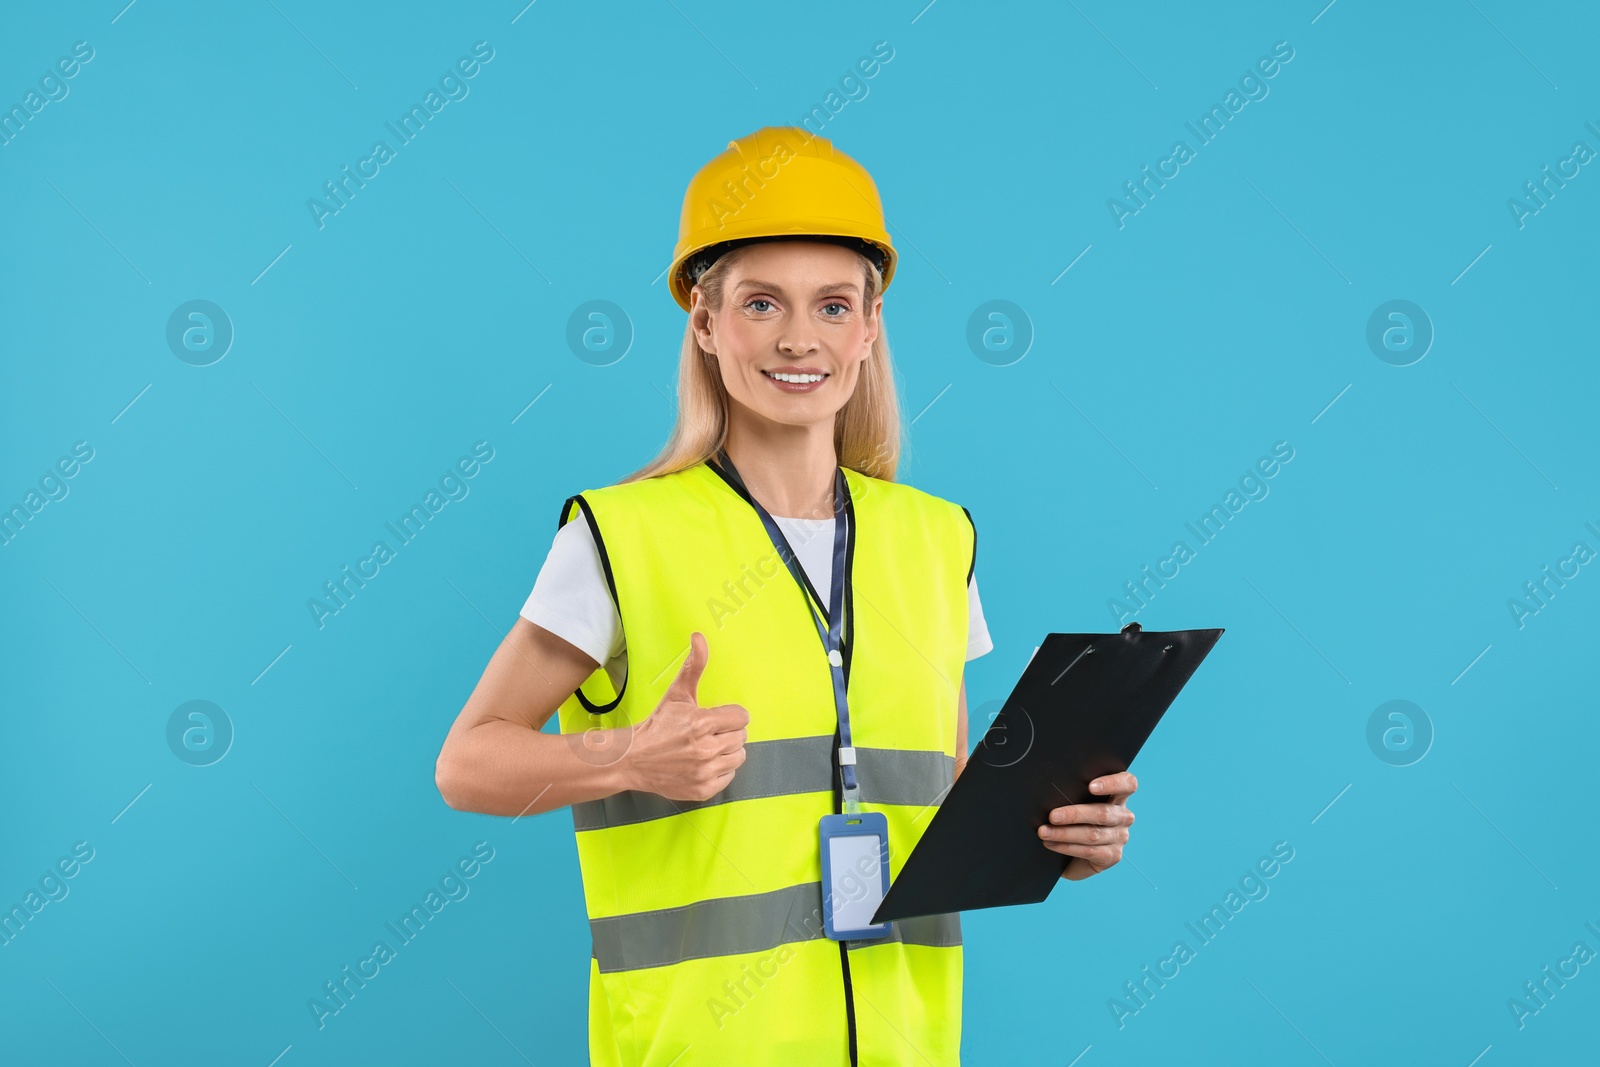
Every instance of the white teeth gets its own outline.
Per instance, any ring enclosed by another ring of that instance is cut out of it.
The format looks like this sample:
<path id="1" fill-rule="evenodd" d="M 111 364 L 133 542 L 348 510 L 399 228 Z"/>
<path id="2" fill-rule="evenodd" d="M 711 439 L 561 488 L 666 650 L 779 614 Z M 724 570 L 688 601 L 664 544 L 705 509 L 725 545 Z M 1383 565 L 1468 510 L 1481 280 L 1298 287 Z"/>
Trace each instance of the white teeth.
<path id="1" fill-rule="evenodd" d="M 773 372 L 764 372 L 774 379 L 788 383 L 803 384 L 822 381 L 825 375 L 820 374 L 797 374 Z"/>

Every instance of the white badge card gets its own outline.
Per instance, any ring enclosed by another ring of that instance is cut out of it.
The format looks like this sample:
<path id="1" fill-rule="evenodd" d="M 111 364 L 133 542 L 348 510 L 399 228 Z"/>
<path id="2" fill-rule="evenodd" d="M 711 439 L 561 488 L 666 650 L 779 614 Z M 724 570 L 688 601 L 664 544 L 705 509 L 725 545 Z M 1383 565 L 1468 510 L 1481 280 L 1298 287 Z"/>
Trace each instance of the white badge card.
<path id="1" fill-rule="evenodd" d="M 850 814 L 832 814 L 822 817 L 820 829 L 824 923 L 826 936 L 835 940 L 851 940 L 883 937 L 890 932 L 891 923 L 872 924 L 871 920 L 887 891 L 889 884 L 889 866 L 886 817 L 880 812 L 861 812 Z"/>

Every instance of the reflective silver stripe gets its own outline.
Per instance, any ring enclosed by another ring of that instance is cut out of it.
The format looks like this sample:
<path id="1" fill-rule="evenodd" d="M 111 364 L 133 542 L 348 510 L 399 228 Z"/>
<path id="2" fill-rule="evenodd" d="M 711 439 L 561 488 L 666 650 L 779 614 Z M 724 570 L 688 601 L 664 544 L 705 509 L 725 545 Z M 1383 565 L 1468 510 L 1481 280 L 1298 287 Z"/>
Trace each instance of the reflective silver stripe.
<path id="1" fill-rule="evenodd" d="M 590 920 L 594 956 L 602 973 L 663 966 L 694 959 L 769 951 L 783 944 L 824 938 L 820 885 L 809 883 L 764 893 L 705 900 L 681 907 Z M 915 918 L 894 923 L 888 938 L 848 942 L 853 951 L 890 941 L 937 947 L 961 945 L 960 913 Z"/>
<path id="2" fill-rule="evenodd" d="M 745 746 L 746 759 L 725 789 L 707 801 L 673 801 L 652 792 L 630 790 L 599 800 L 581 802 L 571 806 L 575 830 L 580 832 L 639 823 L 716 805 L 755 798 L 832 791 L 832 735 L 750 742 Z M 862 801 L 882 804 L 927 805 L 939 802 L 954 780 L 955 759 L 940 751 L 857 747 L 857 766 Z"/>
<path id="3" fill-rule="evenodd" d="M 863 801 L 882 804 L 909 805 L 928 805 L 940 802 L 954 780 L 955 759 L 941 751 L 890 749 L 857 747 L 857 773 Z"/>
<path id="4" fill-rule="evenodd" d="M 870 941 L 852 942 L 852 947 L 859 948 L 890 941 L 933 947 L 951 947 L 962 945 L 960 913 L 948 913 L 928 916 L 921 916 L 895 922 L 892 926 L 890 935 L 884 938 Z"/>
<path id="5" fill-rule="evenodd" d="M 603 799 L 573 805 L 574 828 L 579 832 L 644 822 L 719 804 L 761 797 L 831 790 L 831 736 L 786 739 L 746 743 L 746 760 L 736 771 L 728 786 L 707 801 L 675 801 L 647 791 L 625 791 Z"/>

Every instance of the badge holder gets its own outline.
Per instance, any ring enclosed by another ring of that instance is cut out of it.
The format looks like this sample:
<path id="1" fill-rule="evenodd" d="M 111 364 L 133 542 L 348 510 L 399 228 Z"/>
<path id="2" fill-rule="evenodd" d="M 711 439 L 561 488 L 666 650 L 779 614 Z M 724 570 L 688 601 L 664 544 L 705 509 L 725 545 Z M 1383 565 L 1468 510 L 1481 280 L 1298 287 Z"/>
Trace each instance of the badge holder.
<path id="1" fill-rule="evenodd" d="M 892 924 L 888 922 L 873 924 L 871 920 L 887 892 L 890 883 L 887 820 L 882 812 L 861 812 L 855 795 L 847 795 L 844 813 L 824 815 L 820 822 L 820 833 L 824 932 L 832 940 L 876 939 L 890 934 Z M 853 749 L 840 749 L 841 761 L 854 759 Z"/>

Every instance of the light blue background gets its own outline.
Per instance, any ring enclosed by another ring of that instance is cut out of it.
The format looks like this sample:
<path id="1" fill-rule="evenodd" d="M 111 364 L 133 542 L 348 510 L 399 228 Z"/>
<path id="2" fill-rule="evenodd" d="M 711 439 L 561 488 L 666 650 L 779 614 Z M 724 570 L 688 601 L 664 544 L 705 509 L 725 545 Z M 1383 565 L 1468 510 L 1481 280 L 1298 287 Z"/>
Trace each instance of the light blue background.
<path id="1" fill-rule="evenodd" d="M 1519 230 L 1506 203 L 1600 124 L 1593 9 L 1487 0 L 1423 4 L 985 5 L 953 1 L 773 8 L 689 0 L 619 4 L 317 5 L 295 0 L 225 5 L 113 1 L 9 10 L 0 40 L 0 101 L 8 108 L 81 39 L 96 55 L 0 154 L 6 220 L 0 284 L 0 501 L 9 509 L 80 439 L 96 454 L 0 554 L 6 659 L 0 903 L 10 906 L 79 840 L 96 855 L 0 954 L 8 1063 L 580 1063 L 589 941 L 568 814 L 511 821 L 449 811 L 431 780 L 438 745 L 529 590 L 568 494 L 614 481 L 653 456 L 669 430 L 683 317 L 662 282 L 689 176 L 735 136 L 799 119 L 881 40 L 895 55 L 821 131 L 875 175 L 902 260 L 885 305 L 912 441 L 901 479 L 971 508 L 994 651 L 969 668 L 974 743 L 1043 632 L 1116 629 L 1108 603 L 1281 440 L 1295 457 L 1136 617 L 1146 629 L 1228 628 L 1138 762 L 1137 824 L 1123 864 L 1033 907 L 966 915 L 965 1063 L 1537 1064 L 1590 1055 L 1600 1032 L 1600 965 L 1590 963 L 1519 1030 L 1506 1002 L 1600 925 L 1594 789 L 1600 567 L 1588 566 L 1520 629 L 1506 602 L 1600 525 L 1595 408 L 1600 167 L 1589 165 Z M 468 88 L 320 231 L 305 204 L 480 39 L 495 52 Z M 470 887 L 320 1032 L 305 1004 L 481 840 L 495 850 Z M 480 439 L 495 456 L 419 537 L 319 631 L 305 604 Z M 1106 205 L 1281 40 L 1295 58 L 1121 230 Z M 1295 852 L 1269 886 L 1120 1030 L 1108 1005 L 1281 840 Z M 191 367 L 166 347 L 167 317 L 192 298 L 224 307 L 237 335 L 220 363 Z M 193 698 L 220 704 L 237 733 L 225 759 L 197 769 L 167 748 L 167 717 Z M 1366 347 L 1367 317 L 1391 298 L 1425 308 L 1437 335 L 1421 362 L 1396 368 Z M 564 339 L 572 310 L 595 298 L 622 306 L 635 334 L 626 358 L 603 368 L 577 358 Z M 1395 768 L 1367 747 L 1367 719 L 1391 698 L 1417 702 L 1437 733 L 1421 762 Z M 1035 337 L 1025 359 L 997 368 L 967 347 L 968 317 L 997 298 L 1024 308 Z"/>

